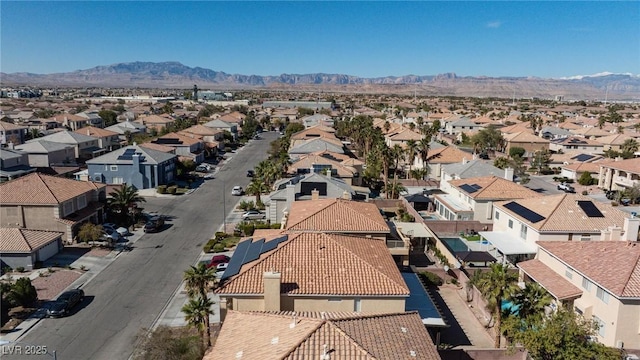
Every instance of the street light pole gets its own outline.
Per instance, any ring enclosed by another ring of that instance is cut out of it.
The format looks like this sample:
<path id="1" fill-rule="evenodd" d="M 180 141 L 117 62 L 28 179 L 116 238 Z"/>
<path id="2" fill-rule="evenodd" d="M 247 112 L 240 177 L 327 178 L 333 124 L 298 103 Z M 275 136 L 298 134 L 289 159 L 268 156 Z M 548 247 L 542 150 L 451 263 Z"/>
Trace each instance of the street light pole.
<path id="1" fill-rule="evenodd" d="M 226 189 L 225 182 L 222 178 L 223 194 L 223 232 L 227 233 L 226 232 Z"/>

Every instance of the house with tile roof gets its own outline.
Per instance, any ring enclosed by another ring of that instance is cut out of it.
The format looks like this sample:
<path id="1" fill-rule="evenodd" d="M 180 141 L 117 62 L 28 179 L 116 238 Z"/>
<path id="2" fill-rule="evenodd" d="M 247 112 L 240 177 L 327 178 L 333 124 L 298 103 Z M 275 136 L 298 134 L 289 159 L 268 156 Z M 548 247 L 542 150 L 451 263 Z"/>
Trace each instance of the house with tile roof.
<path id="1" fill-rule="evenodd" d="M 508 154 L 511 148 L 517 147 L 525 149 L 524 157 L 529 157 L 533 156 L 536 151 L 540 151 L 549 150 L 549 140 L 540 137 L 528 132 L 521 131 L 519 132 L 506 134 L 503 136 L 505 140 L 505 148 L 504 153 Z"/>
<path id="2" fill-rule="evenodd" d="M 394 147 L 395 145 L 399 145 L 404 148 L 408 141 L 412 140 L 416 142 L 420 141 L 423 137 L 423 135 L 416 131 L 410 129 L 403 126 L 396 131 L 390 131 L 384 135 L 385 139 L 385 143 L 390 147 Z"/>
<path id="3" fill-rule="evenodd" d="M 0 146 L 4 147 L 5 146 L 10 143 L 17 145 L 24 143 L 26 138 L 28 127 L 7 122 L 3 121 L 0 121 Z"/>
<path id="4" fill-rule="evenodd" d="M 477 159 L 469 161 L 467 159 L 463 159 L 463 161 L 459 163 L 449 164 L 441 166 L 440 183 L 440 189 L 443 191 L 448 193 L 450 190 L 449 180 L 453 180 L 487 176 L 493 176 L 502 177 L 510 181 L 514 179 L 513 169 L 509 168 L 505 169 L 501 169 L 493 166 L 491 162 L 482 161 Z"/>
<path id="5" fill-rule="evenodd" d="M 372 238 L 315 232 L 290 232 L 263 238 L 249 238 L 239 243 L 215 293 L 220 296 L 221 310 L 256 311 L 291 311 L 360 312 L 395 313 L 405 311 L 405 302 L 410 292 L 384 241 Z"/>
<path id="6" fill-rule="evenodd" d="M 453 121 L 447 121 L 445 124 L 445 130 L 448 134 L 453 135 L 464 133 L 468 133 L 473 132 L 480 130 L 483 126 L 477 123 L 465 116 Z"/>
<path id="7" fill-rule="evenodd" d="M 613 161 L 601 164 L 600 167 L 598 179 L 598 187 L 607 190 L 619 190 L 621 191 L 636 186 L 640 185 L 640 158 L 634 158 L 630 159 Z"/>
<path id="8" fill-rule="evenodd" d="M 75 133 L 90 136 L 98 139 L 98 147 L 107 151 L 112 151 L 116 149 L 121 147 L 121 141 L 117 132 L 112 131 L 105 129 L 93 126 L 88 126 L 74 131 Z"/>
<path id="9" fill-rule="evenodd" d="M 444 219 L 453 220 L 473 220 L 485 223 L 493 223 L 493 206 L 494 202 L 516 199 L 533 198 L 541 196 L 539 193 L 504 178 L 495 176 L 486 176 L 484 177 L 478 177 L 454 180 L 449 181 L 449 190 L 447 194 L 441 194 L 435 195 L 434 199 L 436 212 Z"/>
<path id="10" fill-rule="evenodd" d="M 316 125 L 311 127 L 305 128 L 305 129 L 295 133 L 290 136 L 291 141 L 298 140 L 307 140 L 317 138 L 327 138 L 340 141 L 335 135 L 335 130 L 329 127 Z"/>
<path id="11" fill-rule="evenodd" d="M 224 132 L 219 129 L 215 129 L 202 125 L 198 124 L 188 128 L 178 132 L 178 133 L 183 135 L 190 134 L 196 137 L 202 141 L 208 156 L 216 156 L 219 150 L 224 150 L 225 145 L 224 140 Z"/>
<path id="12" fill-rule="evenodd" d="M 131 145 L 117 150 L 87 161 L 88 176 L 91 181 L 113 185 L 114 184 L 128 184 L 140 189 L 155 188 L 159 185 L 165 185 L 174 180 L 175 176 L 177 155 L 135 145 Z"/>
<path id="13" fill-rule="evenodd" d="M 55 142 L 44 140 L 30 142 L 14 147 L 17 149 L 26 153 L 28 157 L 28 162 L 30 166 L 38 168 L 46 168 L 63 164 L 75 164 L 75 146 L 68 144 Z"/>
<path id="14" fill-rule="evenodd" d="M 521 281 L 538 283 L 554 297 L 555 307 L 562 306 L 573 309 L 587 319 L 593 319 L 599 326 L 596 333 L 597 341 L 609 347 L 626 348 L 638 348 L 640 341 L 640 316 L 640 243 L 633 241 L 600 241 L 572 242 L 538 241 L 539 251 L 535 259 L 519 263 Z"/>
<path id="15" fill-rule="evenodd" d="M 316 114 L 312 115 L 306 116 L 301 119 L 302 124 L 307 128 L 317 126 L 321 126 L 325 131 L 329 131 L 326 129 L 332 129 L 333 123 L 334 125 L 334 120 L 330 116 L 323 114 Z"/>
<path id="16" fill-rule="evenodd" d="M 215 119 L 202 124 L 205 126 L 214 129 L 219 130 L 226 131 L 230 133 L 235 137 L 237 137 L 238 131 L 238 125 L 234 123 L 227 122 L 219 119 Z"/>
<path id="17" fill-rule="evenodd" d="M 481 232 L 479 234 L 492 245 L 490 253 L 503 262 L 515 264 L 520 261 L 533 258 L 537 251 L 537 241 L 585 241 L 608 240 L 637 241 L 640 228 L 640 218 L 632 218 L 630 214 L 620 210 L 608 203 L 598 202 L 587 196 L 566 193 L 561 194 L 499 202 L 494 204 L 494 212 L 493 231 Z"/>
<path id="18" fill-rule="evenodd" d="M 578 136 L 587 138 L 591 139 L 595 139 L 597 138 L 611 135 L 612 134 L 608 132 L 597 127 L 593 126 L 594 127 L 583 127 L 576 129 L 569 130 L 573 133 Z"/>
<path id="19" fill-rule="evenodd" d="M 180 134 L 180 133 L 173 132 L 159 137 L 151 142 L 154 143 L 175 148 L 175 154 L 179 156 L 191 159 L 194 163 L 199 164 L 203 162 L 205 153 L 204 150 L 204 143 L 199 136 L 187 133 Z"/>
<path id="20" fill-rule="evenodd" d="M 547 127 L 543 127 L 540 131 L 540 136 L 544 138 L 544 139 L 551 140 L 563 138 L 571 136 L 572 134 L 569 130 L 565 129 L 555 126 L 545 126 Z"/>
<path id="21" fill-rule="evenodd" d="M 204 360 L 225 359 L 308 359 L 390 360 L 403 359 L 439 360 L 441 358 L 418 314 L 414 312 L 402 313 L 374 314 L 320 312 L 249 312 L 229 311 L 213 348 L 204 356 Z M 246 340 L 247 329 L 251 329 L 251 341 Z"/>
<path id="22" fill-rule="evenodd" d="M 30 166 L 29 163 L 28 154 L 22 151 L 11 148 L 0 149 L 0 182 L 8 181 L 36 171 L 36 169 Z"/>
<path id="23" fill-rule="evenodd" d="M 90 125 L 90 122 L 88 118 L 68 113 L 57 115 L 49 119 L 56 121 L 59 125 L 59 127 L 63 127 L 71 131 L 74 131 L 80 128 L 85 127 Z"/>
<path id="24" fill-rule="evenodd" d="M 106 185 L 92 182 L 79 181 L 37 173 L 34 173 L 0 184 L 0 227 L 21 228 L 62 232 L 64 241 L 71 243 L 78 231 L 81 224 L 88 221 L 95 223 L 103 223 L 105 214 L 104 209 L 104 202 L 106 198 Z"/>
<path id="25" fill-rule="evenodd" d="M 343 145 L 340 140 L 322 137 L 303 140 L 298 140 L 292 141 L 288 153 L 291 159 L 297 159 L 303 155 L 321 151 L 330 152 L 341 154 L 345 153 Z"/>
<path id="26" fill-rule="evenodd" d="M 158 132 L 167 127 L 175 125 L 175 120 L 172 118 L 167 116 L 151 115 L 146 116 L 142 116 L 134 121 L 145 126 L 149 131 L 154 130 Z"/>
<path id="27" fill-rule="evenodd" d="M 32 230 L 21 228 L 16 228 L 0 227 L 0 258 L 0 266 L 3 268 L 8 266 L 14 269 L 21 267 L 27 270 L 31 270 L 35 268 L 36 263 L 44 261 L 57 254 L 63 248 L 62 236 L 62 232 L 36 230 Z"/>
<path id="28" fill-rule="evenodd" d="M 76 133 L 72 131 L 65 130 L 63 131 L 56 132 L 46 136 L 26 141 L 27 144 L 35 142 L 44 141 L 54 142 L 74 146 L 75 159 L 82 161 L 103 154 L 107 150 L 100 148 L 98 139 L 95 137 Z"/>
<path id="29" fill-rule="evenodd" d="M 362 169 L 360 165 L 360 171 L 353 166 L 344 165 L 341 161 L 334 160 L 327 156 L 323 156 L 319 154 L 329 154 L 326 152 L 319 152 L 300 156 L 300 157 L 287 167 L 287 172 L 292 175 L 312 173 L 321 173 L 340 179 L 350 185 L 360 185 L 361 183 L 360 173 Z"/>
<path id="30" fill-rule="evenodd" d="M 473 159 L 473 155 L 450 145 L 451 146 L 447 146 L 436 148 L 432 148 L 429 152 L 426 166 L 429 168 L 429 177 L 435 178 L 436 180 L 440 180 L 442 166 L 450 164 L 461 163 L 464 161 Z M 414 169 L 421 169 L 425 167 L 425 165 L 421 158 L 418 155 L 414 160 Z"/>
<path id="31" fill-rule="evenodd" d="M 106 130 L 117 133 L 120 137 L 121 140 L 127 140 L 126 137 L 127 133 L 131 134 L 146 133 L 147 127 L 140 123 L 131 121 L 127 119 L 127 120 L 118 123 L 111 126 L 104 128 Z"/>
<path id="32" fill-rule="evenodd" d="M 577 181 L 585 172 L 590 174 L 594 179 L 598 179 L 601 165 L 610 162 L 610 160 L 602 160 L 600 161 L 594 161 L 576 162 L 562 166 L 560 176 L 566 177 L 573 180 Z"/>
<path id="33" fill-rule="evenodd" d="M 626 141 L 630 139 L 635 139 L 634 137 L 624 134 L 614 134 L 612 135 L 599 137 L 594 140 L 603 145 L 602 151 L 612 150 L 615 151 L 621 151 L 621 145 Z"/>
<path id="34" fill-rule="evenodd" d="M 549 150 L 556 152 L 573 153 L 579 152 L 594 153 L 603 153 L 603 144 L 597 141 L 582 137 L 572 136 L 550 140 L 549 146 Z"/>

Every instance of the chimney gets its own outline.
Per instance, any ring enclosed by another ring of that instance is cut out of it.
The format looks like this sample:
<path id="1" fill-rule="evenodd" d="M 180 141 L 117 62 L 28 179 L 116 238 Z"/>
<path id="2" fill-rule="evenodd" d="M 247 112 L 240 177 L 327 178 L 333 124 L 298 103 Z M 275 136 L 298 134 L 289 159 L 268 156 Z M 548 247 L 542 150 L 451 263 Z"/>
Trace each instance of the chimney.
<path id="1" fill-rule="evenodd" d="M 610 239 L 608 240 L 617 241 L 622 240 L 622 230 L 620 227 L 616 226 L 611 226 L 610 228 L 609 226 L 610 234 Z"/>
<path id="2" fill-rule="evenodd" d="M 91 132 L 90 129 L 87 129 L 87 135 L 90 136 L 91 136 Z"/>
<path id="3" fill-rule="evenodd" d="M 508 167 L 504 169 L 504 178 L 509 181 L 513 181 L 514 177 L 514 169 Z"/>
<path id="4" fill-rule="evenodd" d="M 462 159 L 462 164 L 467 164 L 468 162 L 468 160 L 466 158 L 466 157 Z"/>
<path id="5" fill-rule="evenodd" d="M 640 229 L 640 218 L 624 218 L 623 230 L 624 234 L 621 236 L 621 240 L 630 241 L 638 241 L 638 233 Z"/>
<path id="6" fill-rule="evenodd" d="M 314 200 L 318 200 L 319 198 L 319 191 L 317 189 L 313 189 L 315 190 L 312 190 L 311 195 L 311 199 Z"/>
<path id="7" fill-rule="evenodd" d="M 286 207 L 290 209 L 291 204 L 295 201 L 295 195 L 296 191 L 295 186 L 294 184 L 287 184 L 286 187 Z"/>
<path id="8" fill-rule="evenodd" d="M 264 273 L 263 277 L 264 287 L 264 311 L 281 311 L 280 303 L 281 293 L 281 273 L 273 271 L 269 271 Z"/>
<path id="9" fill-rule="evenodd" d="M 15 148 L 14 143 L 10 141 L 7 145 L 8 149 L 13 150 Z"/>
<path id="10" fill-rule="evenodd" d="M 343 190 L 342 198 L 346 200 L 351 200 L 351 196 L 350 193 L 345 190 L 344 192 Z"/>
<path id="11" fill-rule="evenodd" d="M 134 153 L 132 156 L 132 165 L 133 169 L 135 169 L 139 171 L 140 167 L 140 160 L 141 154 L 139 153 Z"/>

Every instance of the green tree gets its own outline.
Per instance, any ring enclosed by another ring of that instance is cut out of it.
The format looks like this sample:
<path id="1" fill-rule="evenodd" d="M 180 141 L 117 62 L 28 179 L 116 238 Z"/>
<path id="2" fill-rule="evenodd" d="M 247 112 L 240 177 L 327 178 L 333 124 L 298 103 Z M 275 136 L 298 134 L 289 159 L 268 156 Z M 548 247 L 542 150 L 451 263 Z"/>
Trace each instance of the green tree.
<path id="1" fill-rule="evenodd" d="M 394 162 L 394 179 L 393 184 L 391 188 L 391 198 L 397 198 L 394 190 L 398 190 L 397 184 L 399 169 L 399 164 L 405 160 L 405 153 L 403 148 L 399 144 L 395 144 L 391 149 L 391 155 Z"/>
<path id="2" fill-rule="evenodd" d="M 138 190 L 132 185 L 125 184 L 119 189 L 117 189 L 110 193 L 107 202 L 110 208 L 125 220 L 131 219 L 132 223 L 134 222 L 135 211 L 139 203 L 146 202 L 145 198 L 139 195 Z"/>
<path id="3" fill-rule="evenodd" d="M 626 159 L 631 158 L 635 155 L 633 154 L 638 151 L 639 146 L 638 142 L 634 139 L 626 139 L 623 143 L 620 148 L 622 157 Z"/>
<path id="4" fill-rule="evenodd" d="M 304 125 L 303 125 L 299 123 L 289 123 L 285 129 L 285 136 L 286 136 L 290 137 L 291 135 L 301 131 L 305 129 Z"/>
<path id="5" fill-rule="evenodd" d="M 597 179 L 594 179 L 588 171 L 584 171 L 578 180 L 578 183 L 581 185 L 586 186 L 593 185 L 595 181 L 597 184 Z"/>
<path id="6" fill-rule="evenodd" d="M 114 111 L 110 110 L 102 109 L 98 114 L 99 117 L 104 120 L 105 124 L 105 127 L 111 126 L 117 124 L 117 118 L 118 114 Z"/>
<path id="7" fill-rule="evenodd" d="M 502 313 L 501 309 L 503 300 L 509 299 L 517 290 L 517 273 L 508 270 L 507 266 L 497 263 L 490 264 L 490 271 L 483 273 L 477 284 L 478 289 L 489 303 L 492 315 L 495 320 L 494 325 L 496 329 L 496 335 L 494 343 L 495 348 L 500 348 L 502 332 L 501 325 Z"/>
<path id="8" fill-rule="evenodd" d="M 102 238 L 103 231 L 102 226 L 93 224 L 89 222 L 85 222 L 87 223 L 82 224 L 79 231 L 77 235 L 78 240 L 86 243 L 98 241 Z"/>
<path id="9" fill-rule="evenodd" d="M 418 143 L 414 140 L 407 140 L 405 149 L 406 155 L 406 159 L 409 164 L 409 172 L 407 173 L 407 177 L 408 179 L 410 172 L 411 174 L 412 167 L 415 159 L 418 154 Z"/>
<path id="10" fill-rule="evenodd" d="M 251 195 L 256 197 L 256 204 L 262 203 L 261 202 L 261 194 L 263 193 L 267 193 L 269 190 L 269 188 L 263 180 L 259 178 L 254 178 L 247 187 L 245 192 L 249 195 Z"/>
<path id="11" fill-rule="evenodd" d="M 210 325 L 209 316 L 213 314 L 213 310 L 211 309 L 213 302 L 207 297 L 198 296 L 195 298 L 190 298 L 189 302 L 183 306 L 181 310 L 185 315 L 185 319 L 189 325 L 197 329 L 202 337 L 203 342 L 207 348 L 211 346 Z"/>
<path id="12" fill-rule="evenodd" d="M 595 335 L 597 326 L 594 322 L 583 318 L 570 309 L 561 308 L 543 322 L 534 327 L 515 332 L 511 335 L 515 343 L 525 347 L 533 359 L 540 360 L 573 359 L 604 360 L 620 360 L 622 355 L 620 350 L 607 347 L 600 343 L 589 340 L 589 336 Z"/>
<path id="13" fill-rule="evenodd" d="M 505 140 L 500 131 L 493 125 L 489 125 L 488 127 L 480 130 L 474 135 L 471 138 L 471 143 L 473 144 L 475 153 L 480 153 L 488 151 L 495 153 L 495 151 L 500 150 L 504 147 Z"/>
<path id="14" fill-rule="evenodd" d="M 518 157 L 522 158 L 526 152 L 526 151 L 524 148 L 520 147 L 513 147 L 509 149 L 509 156 L 512 158 Z"/>
<path id="15" fill-rule="evenodd" d="M 542 172 L 543 169 L 547 168 L 551 160 L 551 154 L 548 150 L 544 149 L 545 150 L 540 150 L 535 152 L 532 160 L 531 161 L 531 167 L 538 173 Z"/>
<path id="16" fill-rule="evenodd" d="M 498 158 L 494 159 L 493 165 L 498 168 L 503 169 L 504 169 L 510 166 L 511 164 L 510 159 L 509 159 L 506 157 L 496 157 Z"/>
<path id="17" fill-rule="evenodd" d="M 527 324 L 529 328 L 535 328 L 544 318 L 546 307 L 550 305 L 552 301 L 551 295 L 541 286 L 537 283 L 533 282 L 527 282 L 524 289 L 521 289 L 511 296 L 514 307 L 518 309 L 516 317 L 522 320 Z"/>
<path id="18" fill-rule="evenodd" d="M 17 280 L 11 287 L 9 292 L 7 295 L 8 300 L 12 306 L 17 306 L 28 307 L 35 303 L 38 298 L 37 291 L 33 285 L 28 277 L 22 277 Z"/>
<path id="19" fill-rule="evenodd" d="M 194 297 L 198 295 L 203 298 L 206 298 L 209 286 L 211 284 L 216 280 L 215 273 L 213 268 L 208 268 L 205 263 L 200 263 L 196 266 L 192 266 L 187 270 L 184 273 L 185 286 L 190 297 Z"/>

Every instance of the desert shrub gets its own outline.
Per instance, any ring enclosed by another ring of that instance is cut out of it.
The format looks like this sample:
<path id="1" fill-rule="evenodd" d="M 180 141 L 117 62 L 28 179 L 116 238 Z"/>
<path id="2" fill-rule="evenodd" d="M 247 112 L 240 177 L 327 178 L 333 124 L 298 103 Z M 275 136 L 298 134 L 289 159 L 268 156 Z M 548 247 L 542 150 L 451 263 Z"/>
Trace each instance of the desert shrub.
<path id="1" fill-rule="evenodd" d="M 163 359 L 188 360 L 201 360 L 205 352 L 202 345 L 202 339 L 195 328 L 188 327 L 174 328 L 165 326 L 161 326 L 150 332 L 146 329 L 142 329 L 137 337 L 138 343 L 131 359 L 138 360 Z"/>
<path id="2" fill-rule="evenodd" d="M 582 195 L 588 195 L 588 191 L 587 190 L 583 190 L 582 193 Z"/>
<path id="3" fill-rule="evenodd" d="M 589 172 L 583 172 L 583 173 L 579 179 L 578 178 L 578 183 L 581 185 L 585 186 L 594 185 L 596 182 L 597 184 L 597 179 L 594 179 Z"/>
<path id="4" fill-rule="evenodd" d="M 159 185 L 157 188 L 157 192 L 160 194 L 165 194 L 167 191 L 167 186 L 165 185 Z"/>
<path id="5" fill-rule="evenodd" d="M 225 244 L 221 243 L 217 243 L 212 247 L 213 252 L 221 252 L 225 250 Z"/>
<path id="6" fill-rule="evenodd" d="M 25 268 L 21 266 L 17 267 L 16 266 L 16 271 L 20 273 L 23 273 L 25 270 Z"/>
<path id="7" fill-rule="evenodd" d="M 12 285 L 7 297 L 10 303 L 14 306 L 20 306 L 27 307 L 34 303 L 38 299 L 36 290 L 31 281 L 28 277 L 22 277 L 17 280 L 15 284 Z"/>
<path id="8" fill-rule="evenodd" d="M 273 229 L 279 229 L 281 228 L 281 224 L 279 223 L 274 223 L 270 225 L 270 228 Z"/>
<path id="9" fill-rule="evenodd" d="M 223 239 L 229 236 L 230 235 L 225 232 L 219 231 L 215 233 L 214 237 L 219 240 L 222 239 Z"/>
<path id="10" fill-rule="evenodd" d="M 255 208 L 254 202 L 252 201 L 248 201 L 242 200 L 239 205 L 240 209 L 247 211 Z"/>
<path id="11" fill-rule="evenodd" d="M 203 247 L 203 251 L 206 253 L 210 253 L 213 247 L 218 241 L 216 238 L 212 238 L 214 239 L 210 239 Z"/>
<path id="12" fill-rule="evenodd" d="M 174 195 L 176 192 L 177 186 L 173 185 L 174 186 L 169 186 L 167 189 L 167 193 Z"/>
<path id="13" fill-rule="evenodd" d="M 419 273 L 419 275 L 426 286 L 439 286 L 443 284 L 443 280 L 437 275 L 433 273 L 427 271 Z"/>

